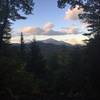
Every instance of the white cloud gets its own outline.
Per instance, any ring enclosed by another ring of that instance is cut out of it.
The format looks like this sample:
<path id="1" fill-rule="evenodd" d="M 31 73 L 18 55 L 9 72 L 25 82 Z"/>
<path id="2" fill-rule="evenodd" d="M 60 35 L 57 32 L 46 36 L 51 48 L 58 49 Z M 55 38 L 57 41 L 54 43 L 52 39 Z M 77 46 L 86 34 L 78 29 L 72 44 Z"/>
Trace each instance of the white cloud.
<path id="1" fill-rule="evenodd" d="M 52 22 L 47 22 L 43 27 L 43 29 L 46 33 L 47 32 L 53 29 L 54 28 L 54 24 L 50 23 Z"/>
<path id="2" fill-rule="evenodd" d="M 67 34 L 79 34 L 80 33 L 78 29 L 79 28 L 77 28 L 74 26 L 69 26 L 71 27 L 64 28 L 63 27 L 60 31 Z"/>
<path id="3" fill-rule="evenodd" d="M 81 7 L 80 10 L 78 6 L 76 6 L 76 7 L 72 9 L 68 9 L 65 13 L 65 15 L 64 19 L 67 20 L 75 20 L 79 19 L 79 16 L 77 16 L 83 12 L 83 9 Z"/>
<path id="4" fill-rule="evenodd" d="M 55 25 L 49 22 L 45 24 L 42 28 L 38 27 L 27 26 L 20 29 L 20 32 L 23 32 L 25 36 L 26 35 L 33 35 L 31 34 L 38 35 L 65 35 L 66 33 L 59 31 L 53 30 L 54 26 Z"/>
<path id="5" fill-rule="evenodd" d="M 35 27 L 27 26 L 28 27 L 24 27 L 19 30 L 21 32 L 25 33 L 30 34 L 37 31 Z"/>
<path id="6" fill-rule="evenodd" d="M 38 35 L 61 35 L 74 34 L 79 34 L 80 33 L 78 29 L 79 28 L 77 28 L 73 26 L 71 26 L 66 28 L 62 28 L 62 29 L 57 31 L 49 28 L 50 29 L 44 30 L 44 28 L 37 27 L 27 26 L 29 27 L 24 27 L 20 29 L 20 32 L 23 32 L 25 36 L 26 35 L 33 35 L 31 34 Z"/>
<path id="7" fill-rule="evenodd" d="M 64 41 L 73 45 L 78 44 L 85 44 L 84 41 L 84 40 L 89 39 L 85 36 L 81 35 L 70 35 L 69 38 L 68 38 L 65 40 Z"/>

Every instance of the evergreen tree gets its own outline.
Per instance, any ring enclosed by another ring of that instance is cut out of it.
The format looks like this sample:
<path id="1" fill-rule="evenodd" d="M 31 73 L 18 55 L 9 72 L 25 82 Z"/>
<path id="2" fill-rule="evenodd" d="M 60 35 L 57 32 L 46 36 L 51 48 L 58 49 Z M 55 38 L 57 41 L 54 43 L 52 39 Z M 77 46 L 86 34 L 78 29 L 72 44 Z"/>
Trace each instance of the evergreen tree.
<path id="1" fill-rule="evenodd" d="M 90 37 L 89 42 L 88 42 L 86 47 L 85 47 L 82 60 L 83 66 L 82 64 L 83 68 L 81 69 L 85 71 L 81 71 L 83 75 L 82 77 L 84 78 L 84 85 L 82 86 L 83 88 L 83 90 L 86 96 L 93 99 L 94 98 L 99 98 L 100 90 L 100 79 L 99 81 L 100 77 L 100 67 L 99 69 L 100 63 L 100 55 L 99 57 L 100 53 L 100 0 L 58 0 L 58 6 L 61 8 L 65 7 L 67 2 L 68 3 L 71 4 L 71 7 L 76 7 L 74 6 L 79 5 L 79 8 L 83 8 L 84 9 L 84 13 L 80 15 L 79 15 L 81 19 L 89 24 L 88 27 L 88 31 L 89 29 L 90 33 L 84 35 L 89 35 Z"/>
<path id="2" fill-rule="evenodd" d="M 100 0 L 58 0 L 58 7 L 63 8 L 66 6 L 66 2 L 67 3 L 71 5 L 71 8 L 73 8 L 77 5 L 80 7 L 78 8 L 83 8 L 84 9 L 84 13 L 79 15 L 80 18 L 85 22 L 89 24 L 88 27 L 88 31 L 90 31 L 90 33 L 84 35 L 98 34 L 100 34 Z"/>
<path id="3" fill-rule="evenodd" d="M 6 56 L 10 55 L 10 49 L 9 51 L 10 44 L 11 32 L 11 28 L 10 27 L 11 23 L 8 21 L 5 28 L 4 29 L 2 39 L 3 39 L 1 44 L 0 47 L 0 56 Z"/>
<path id="4" fill-rule="evenodd" d="M 19 19 L 24 19 L 27 17 L 22 16 L 20 12 L 21 11 L 26 15 L 31 14 L 33 9 L 34 4 L 33 1 L 34 0 L 2 0 L 4 1 L 0 0 L 0 46 L 3 40 L 4 30 L 8 22 L 8 19 L 15 21 Z"/>
<path id="5" fill-rule="evenodd" d="M 94 95 L 99 97 L 100 89 L 100 84 L 99 86 L 100 82 L 100 67 L 99 69 L 100 63 L 100 55 L 99 57 L 100 53 L 100 34 L 98 34 L 93 37 L 95 38 L 91 38 L 89 43 L 87 45 L 86 50 L 85 48 L 84 61 L 85 71 L 87 72 L 87 76 L 89 84 L 91 87 L 90 93 L 93 93 L 89 95 Z"/>
<path id="6" fill-rule="evenodd" d="M 44 78 L 45 77 L 46 69 L 45 62 L 42 55 L 38 44 L 35 39 L 34 39 L 32 43 L 31 44 L 30 58 L 30 60 L 28 64 L 28 70 L 33 73 L 33 75 L 37 78 Z"/>
<path id="7" fill-rule="evenodd" d="M 21 46 L 20 51 L 21 49 L 21 56 L 22 60 L 25 60 L 25 47 L 23 34 L 21 31 L 21 37 L 20 35 L 21 39 L 20 37 Z"/>
<path id="8" fill-rule="evenodd" d="M 4 32 L 3 37 L 3 43 L 8 44 L 10 43 L 11 33 L 11 23 L 8 21 L 5 28 L 3 34 Z"/>

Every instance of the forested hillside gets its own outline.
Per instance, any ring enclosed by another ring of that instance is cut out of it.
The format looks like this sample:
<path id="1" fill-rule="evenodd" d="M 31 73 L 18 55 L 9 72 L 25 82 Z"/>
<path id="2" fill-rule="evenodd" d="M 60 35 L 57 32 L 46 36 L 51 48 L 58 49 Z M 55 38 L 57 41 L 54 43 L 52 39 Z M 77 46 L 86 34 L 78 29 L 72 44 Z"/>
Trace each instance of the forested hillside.
<path id="1" fill-rule="evenodd" d="M 21 19 L 26 19 L 25 15 L 33 14 L 32 13 L 34 7 L 34 3 L 33 0 L 0 0 L 0 100 L 96 100 L 100 99 L 100 44 L 100 1 L 98 0 L 58 0 L 58 7 L 60 8 L 64 8 L 68 4 L 70 5 L 71 9 L 74 9 L 78 4 L 79 9 L 83 8 L 84 12 L 84 13 L 79 15 L 80 19 L 88 23 L 87 30 L 88 28 L 88 33 L 83 34 L 88 37 L 88 40 L 84 40 L 84 45 L 72 45 L 67 43 L 61 42 L 62 43 L 52 40 L 56 44 L 42 42 L 38 42 L 35 38 L 29 43 L 26 43 L 24 37 L 24 33 L 20 33 L 20 42 L 19 44 L 10 42 L 12 31 L 11 25 L 14 24 L 11 22 Z"/>

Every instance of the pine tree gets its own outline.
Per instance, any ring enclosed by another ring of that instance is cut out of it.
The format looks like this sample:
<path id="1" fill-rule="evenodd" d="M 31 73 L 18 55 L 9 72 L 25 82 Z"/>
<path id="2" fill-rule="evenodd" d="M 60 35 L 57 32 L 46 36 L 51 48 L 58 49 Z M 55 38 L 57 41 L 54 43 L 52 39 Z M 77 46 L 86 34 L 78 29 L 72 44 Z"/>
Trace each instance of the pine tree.
<path id="1" fill-rule="evenodd" d="M 8 20 L 6 26 L 7 27 L 5 27 L 3 32 L 2 41 L 0 47 L 0 56 L 6 56 L 11 54 L 9 53 L 7 52 L 11 52 L 9 50 L 10 44 L 11 34 L 11 30 L 10 26 L 11 24 Z"/>
<path id="2" fill-rule="evenodd" d="M 25 47 L 23 34 L 21 31 L 20 41 L 21 43 L 21 49 L 20 47 L 21 53 L 21 59 L 24 60 L 25 60 Z"/>
<path id="3" fill-rule="evenodd" d="M 2 0 L 4 1 L 0 0 L 0 47 L 1 45 L 3 40 L 4 30 L 7 24 L 9 19 L 13 21 L 15 21 L 19 19 L 25 19 L 26 17 L 21 15 L 20 11 L 21 11 L 26 15 L 32 14 L 33 7 L 34 5 L 33 0 Z"/>
<path id="4" fill-rule="evenodd" d="M 8 44 L 10 43 L 11 35 L 11 27 L 10 29 L 11 23 L 8 21 L 5 28 L 3 34 L 4 32 L 3 37 L 3 43 Z"/>
<path id="5" fill-rule="evenodd" d="M 32 43 L 31 44 L 30 58 L 30 60 L 28 64 L 28 70 L 33 73 L 33 75 L 37 78 L 44 78 L 45 76 L 46 71 L 45 60 L 44 60 L 40 50 L 40 48 L 38 44 L 35 39 L 34 39 Z"/>

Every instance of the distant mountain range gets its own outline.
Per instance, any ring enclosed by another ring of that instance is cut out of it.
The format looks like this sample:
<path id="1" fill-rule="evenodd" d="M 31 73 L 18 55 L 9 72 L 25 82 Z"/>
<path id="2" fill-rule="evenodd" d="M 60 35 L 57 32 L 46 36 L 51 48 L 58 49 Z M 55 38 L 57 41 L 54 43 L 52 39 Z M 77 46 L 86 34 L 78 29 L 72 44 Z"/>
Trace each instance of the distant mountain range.
<path id="1" fill-rule="evenodd" d="M 64 41 L 58 41 L 50 38 L 45 40 L 39 41 L 37 41 L 37 43 L 39 46 L 41 50 L 41 52 L 46 59 L 49 59 L 50 56 L 58 53 L 58 54 L 64 50 L 67 54 L 68 53 L 74 50 L 76 48 L 77 49 L 81 46 L 74 46 L 68 43 L 62 42 Z M 11 47 L 16 50 L 12 50 L 14 51 L 18 50 L 16 51 L 20 52 L 20 44 L 17 43 L 15 44 L 16 43 L 12 44 L 13 45 Z M 26 50 L 27 54 L 30 50 L 31 43 L 27 43 L 25 44 Z"/>
<path id="2" fill-rule="evenodd" d="M 50 38 L 45 40 L 40 41 L 38 41 L 46 44 L 50 44 L 59 45 L 65 45 L 70 46 L 72 45 L 63 41 L 58 41 L 54 39 Z"/>

